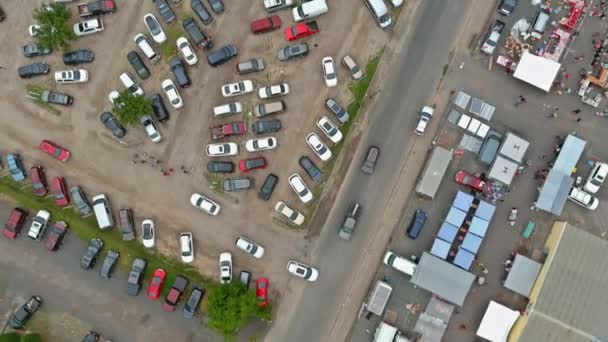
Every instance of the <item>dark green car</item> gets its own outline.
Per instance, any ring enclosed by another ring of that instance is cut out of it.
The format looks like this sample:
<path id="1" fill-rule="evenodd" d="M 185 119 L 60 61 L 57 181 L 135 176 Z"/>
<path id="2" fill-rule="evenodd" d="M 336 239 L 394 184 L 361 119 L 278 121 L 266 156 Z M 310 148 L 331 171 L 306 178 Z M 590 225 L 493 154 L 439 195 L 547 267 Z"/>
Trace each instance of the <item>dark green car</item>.
<path id="1" fill-rule="evenodd" d="M 143 61 L 140 57 L 136 51 L 131 51 L 127 54 L 127 58 L 129 63 L 133 68 L 141 79 L 147 79 L 150 75 L 150 73 L 148 69 L 145 65 Z"/>

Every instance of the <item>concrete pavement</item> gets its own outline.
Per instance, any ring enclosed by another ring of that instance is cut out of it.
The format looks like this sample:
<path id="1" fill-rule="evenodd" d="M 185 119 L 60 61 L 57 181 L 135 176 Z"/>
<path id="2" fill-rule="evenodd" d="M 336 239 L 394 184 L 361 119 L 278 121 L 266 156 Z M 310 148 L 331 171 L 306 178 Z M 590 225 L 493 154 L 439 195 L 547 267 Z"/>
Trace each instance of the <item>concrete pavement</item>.
<path id="1" fill-rule="evenodd" d="M 291 281 L 288 294 L 294 304 L 282 310 L 267 337 L 267 341 L 342 341 L 346 339 L 348 332 L 372 277 L 366 266 L 375 267 L 379 259 L 374 256 L 381 254 L 395 225 L 406 194 L 399 193 L 395 187 L 403 168 L 403 162 L 409 152 L 408 146 L 419 108 L 431 101 L 436 85 L 449 61 L 450 49 L 457 39 L 457 35 L 472 1 L 462 2 L 426 1 L 412 4 L 415 8 L 408 9 L 394 33 L 395 39 L 387 48 L 391 58 L 383 58 L 379 78 L 387 77 L 376 106 L 370 110 L 366 122 L 359 128 L 362 132 L 360 143 L 355 154 L 353 167 L 349 169 L 326 224 L 311 252 L 310 258 L 312 265 L 319 265 L 320 279 L 314 285 Z M 357 201 L 363 206 L 363 214 L 353 238 L 350 242 L 341 241 L 336 235 L 337 229 L 343 220 L 345 212 L 352 201 Z M 375 174 L 370 177 L 360 173 L 358 164 L 370 144 L 378 145 L 382 150 Z M 399 200 L 391 201 L 393 193 L 399 195 Z M 370 240 L 375 245 L 370 249 Z M 287 324 L 288 316 L 291 322 Z"/>

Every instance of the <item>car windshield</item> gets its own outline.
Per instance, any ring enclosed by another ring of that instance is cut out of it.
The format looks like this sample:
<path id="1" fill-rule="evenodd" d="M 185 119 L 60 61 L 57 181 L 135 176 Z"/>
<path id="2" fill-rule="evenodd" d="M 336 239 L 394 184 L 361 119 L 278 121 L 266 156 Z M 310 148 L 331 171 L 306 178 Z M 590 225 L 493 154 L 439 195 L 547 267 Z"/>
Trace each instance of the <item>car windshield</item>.
<path id="1" fill-rule="evenodd" d="M 358 65 L 354 65 L 351 70 L 353 72 L 351 73 L 356 73 L 360 71 L 361 70 L 359 66 Z"/>
<path id="2" fill-rule="evenodd" d="M 35 182 L 37 183 L 33 183 L 33 188 L 36 189 L 40 189 L 44 188 L 44 185 L 40 182 Z"/>
<path id="3" fill-rule="evenodd" d="M 150 16 L 146 17 L 146 22 L 150 30 L 153 35 L 156 35 L 160 33 L 160 29 L 155 20 Z"/>
<path id="4" fill-rule="evenodd" d="M 151 225 L 149 224 L 144 224 L 143 227 L 143 237 L 146 239 L 151 239 L 152 237 L 152 232 Z"/>
<path id="5" fill-rule="evenodd" d="M 55 199 L 60 200 L 64 199 L 65 198 L 63 194 L 59 188 L 55 194 Z"/>
<path id="6" fill-rule="evenodd" d="M 333 135 L 335 133 L 334 131 L 334 127 L 328 122 L 324 122 L 322 125 L 326 132 Z"/>
<path id="7" fill-rule="evenodd" d="M 74 70 L 73 73 L 73 79 L 80 79 L 80 71 L 78 70 Z"/>

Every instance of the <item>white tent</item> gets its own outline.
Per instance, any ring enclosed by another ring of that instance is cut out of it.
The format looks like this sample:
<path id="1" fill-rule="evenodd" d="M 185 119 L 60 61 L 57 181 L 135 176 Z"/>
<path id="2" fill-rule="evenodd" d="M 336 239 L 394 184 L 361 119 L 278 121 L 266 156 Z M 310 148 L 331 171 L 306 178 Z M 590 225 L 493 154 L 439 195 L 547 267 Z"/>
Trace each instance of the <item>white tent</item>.
<path id="1" fill-rule="evenodd" d="M 478 329 L 476 335 L 492 342 L 506 342 L 510 331 L 515 322 L 520 315 L 519 312 L 497 303 L 491 300 Z"/>
<path id="2" fill-rule="evenodd" d="M 546 58 L 537 56 L 528 52 L 525 52 L 518 63 L 513 76 L 518 79 L 544 90 L 544 91 L 549 92 L 558 73 L 561 67 L 561 64 Z"/>

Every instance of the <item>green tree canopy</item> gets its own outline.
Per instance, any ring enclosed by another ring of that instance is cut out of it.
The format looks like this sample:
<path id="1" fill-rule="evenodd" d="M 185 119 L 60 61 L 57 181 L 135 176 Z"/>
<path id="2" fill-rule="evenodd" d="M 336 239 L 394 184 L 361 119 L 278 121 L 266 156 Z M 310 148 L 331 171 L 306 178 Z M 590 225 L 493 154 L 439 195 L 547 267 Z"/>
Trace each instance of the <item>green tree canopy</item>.
<path id="1" fill-rule="evenodd" d="M 20 342 L 20 336 L 18 333 L 14 332 L 7 332 L 9 333 L 5 333 L 0 336 L 0 342 Z"/>
<path id="2" fill-rule="evenodd" d="M 69 50 L 70 45 L 70 41 L 74 40 L 76 36 L 72 29 L 68 24 L 71 14 L 69 8 L 60 3 L 52 3 L 50 4 L 44 4 L 39 8 L 34 9 L 33 16 L 40 28 L 38 29 L 35 37 L 37 44 L 44 48 L 54 49 L 59 47 L 63 50 Z"/>
<path id="3" fill-rule="evenodd" d="M 236 335 L 237 329 L 245 325 L 249 319 L 257 317 L 268 320 L 271 320 L 271 307 L 262 308 L 258 305 L 256 297 L 252 291 L 248 291 L 239 281 L 234 281 L 228 284 L 224 284 L 212 290 L 209 295 L 207 305 L 210 319 L 209 326 L 220 333 L 226 339 L 231 339 Z"/>
<path id="4" fill-rule="evenodd" d="M 147 97 L 133 94 L 126 88 L 114 101 L 113 109 L 120 121 L 126 125 L 131 125 L 138 124 L 141 116 L 153 114 L 152 103 Z"/>

